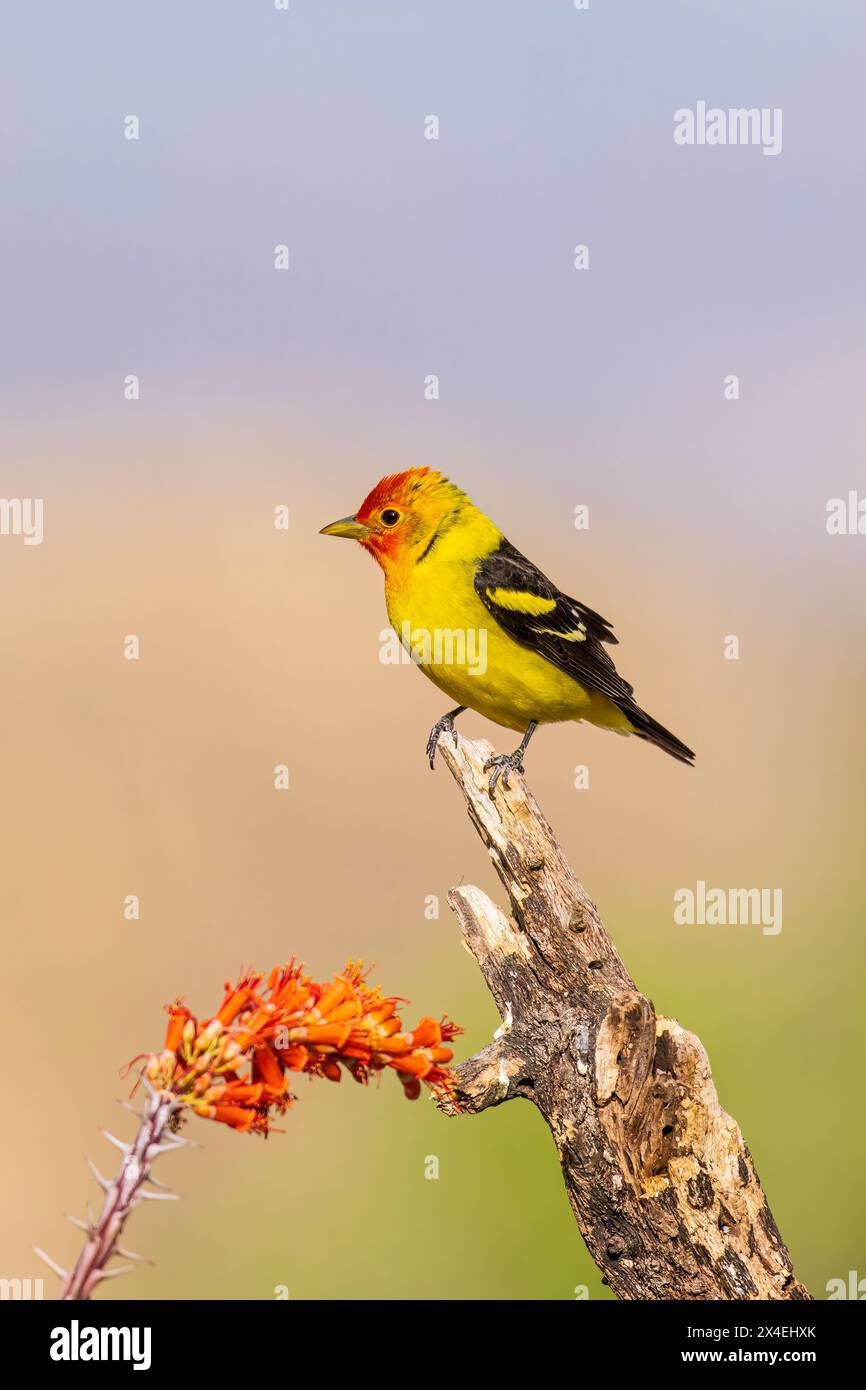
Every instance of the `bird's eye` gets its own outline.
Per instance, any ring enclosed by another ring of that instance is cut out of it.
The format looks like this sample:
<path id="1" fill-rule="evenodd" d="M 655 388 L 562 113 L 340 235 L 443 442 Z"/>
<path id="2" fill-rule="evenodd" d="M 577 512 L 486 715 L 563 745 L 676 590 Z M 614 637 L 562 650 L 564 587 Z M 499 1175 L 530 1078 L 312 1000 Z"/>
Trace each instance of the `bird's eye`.
<path id="1" fill-rule="evenodd" d="M 384 510 L 381 514 L 381 521 L 387 526 L 393 526 L 399 521 L 400 515 L 398 511 L 392 508 Z"/>

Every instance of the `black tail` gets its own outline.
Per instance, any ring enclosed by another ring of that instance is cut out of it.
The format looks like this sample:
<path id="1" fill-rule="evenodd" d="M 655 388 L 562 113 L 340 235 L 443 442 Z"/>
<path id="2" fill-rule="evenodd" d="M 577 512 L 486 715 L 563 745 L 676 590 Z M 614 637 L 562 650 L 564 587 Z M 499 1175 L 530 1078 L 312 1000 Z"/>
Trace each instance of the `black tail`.
<path id="1" fill-rule="evenodd" d="M 635 705 L 622 709 L 633 726 L 636 736 L 653 744 L 678 760 L 690 765 L 694 764 L 695 754 L 680 739 Z"/>

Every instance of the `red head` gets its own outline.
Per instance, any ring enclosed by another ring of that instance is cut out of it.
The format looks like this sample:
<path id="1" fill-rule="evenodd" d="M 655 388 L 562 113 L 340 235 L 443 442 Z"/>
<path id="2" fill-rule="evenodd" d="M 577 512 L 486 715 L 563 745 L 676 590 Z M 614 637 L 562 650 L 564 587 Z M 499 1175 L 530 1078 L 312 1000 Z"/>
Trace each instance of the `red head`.
<path id="1" fill-rule="evenodd" d="M 382 478 L 364 500 L 356 514 L 324 527 L 320 534 L 356 539 L 386 571 L 409 559 L 415 560 L 437 534 L 456 520 L 462 508 L 471 505 L 463 492 L 438 472 L 424 466 Z"/>

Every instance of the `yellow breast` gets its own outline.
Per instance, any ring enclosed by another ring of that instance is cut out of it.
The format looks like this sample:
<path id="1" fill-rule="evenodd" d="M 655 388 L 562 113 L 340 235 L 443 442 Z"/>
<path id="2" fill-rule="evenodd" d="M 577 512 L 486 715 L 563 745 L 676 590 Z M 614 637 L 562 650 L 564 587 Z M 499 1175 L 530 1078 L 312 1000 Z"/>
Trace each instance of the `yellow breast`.
<path id="1" fill-rule="evenodd" d="M 546 722 L 585 718 L 614 727 L 621 718 L 611 705 L 611 715 L 602 707 L 611 703 L 591 693 L 552 664 L 515 641 L 495 621 L 474 590 L 476 556 L 486 554 L 498 544 L 501 534 L 480 512 L 468 522 L 473 534 L 467 535 L 463 522 L 443 537 L 423 560 L 386 575 L 386 600 L 390 621 L 404 646 L 428 677 L 455 702 L 472 708 L 505 727 L 523 731 L 531 720 Z"/>

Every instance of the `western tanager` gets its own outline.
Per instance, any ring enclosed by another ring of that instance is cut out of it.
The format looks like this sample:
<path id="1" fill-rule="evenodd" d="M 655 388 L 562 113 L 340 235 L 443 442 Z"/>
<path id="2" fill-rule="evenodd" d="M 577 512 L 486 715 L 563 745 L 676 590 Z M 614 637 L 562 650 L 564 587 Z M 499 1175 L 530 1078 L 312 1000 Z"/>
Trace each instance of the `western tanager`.
<path id="1" fill-rule="evenodd" d="M 468 707 L 524 735 L 516 752 L 489 759 L 491 792 L 501 775 L 506 786 L 510 770 L 523 771 L 523 756 L 537 724 L 580 719 L 624 735 L 635 734 L 687 764 L 695 757 L 688 747 L 636 705 L 632 686 L 620 677 L 604 645 L 618 642 L 609 623 L 594 610 L 562 593 L 534 564 L 521 554 L 458 487 L 438 472 L 423 467 L 382 478 L 354 514 L 324 527 L 321 534 L 356 539 L 377 561 L 384 572 L 387 611 L 391 624 L 429 678 L 458 705 L 436 721 L 426 746 L 431 768 L 440 734 L 453 730 L 453 720 Z"/>

